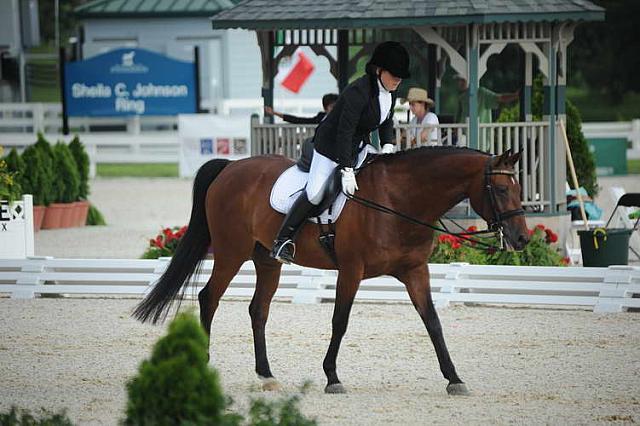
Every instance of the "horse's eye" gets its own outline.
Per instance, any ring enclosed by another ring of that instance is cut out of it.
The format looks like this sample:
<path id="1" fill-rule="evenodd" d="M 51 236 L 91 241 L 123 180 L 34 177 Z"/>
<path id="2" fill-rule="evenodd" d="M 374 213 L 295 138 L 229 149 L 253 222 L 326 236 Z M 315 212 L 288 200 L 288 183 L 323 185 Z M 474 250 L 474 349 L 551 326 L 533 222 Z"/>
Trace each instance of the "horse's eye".
<path id="1" fill-rule="evenodd" d="M 505 186 L 496 186 L 496 192 L 499 196 L 500 195 L 504 196 L 508 194 L 508 188 Z"/>

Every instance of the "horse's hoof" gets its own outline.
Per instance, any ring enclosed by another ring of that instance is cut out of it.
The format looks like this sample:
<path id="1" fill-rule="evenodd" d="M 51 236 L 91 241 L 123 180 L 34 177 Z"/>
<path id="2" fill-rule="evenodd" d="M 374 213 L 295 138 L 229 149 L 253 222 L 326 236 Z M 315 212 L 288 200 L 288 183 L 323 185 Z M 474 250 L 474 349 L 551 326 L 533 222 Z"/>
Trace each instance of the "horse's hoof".
<path id="1" fill-rule="evenodd" d="M 279 383 L 275 378 L 271 377 L 269 378 L 261 378 L 262 382 L 262 390 L 265 391 L 279 391 L 282 389 L 280 384 Z"/>
<path id="2" fill-rule="evenodd" d="M 465 383 L 449 383 L 446 388 L 447 392 L 449 395 L 458 396 L 468 396 L 471 394 L 470 393 Z"/>
<path id="3" fill-rule="evenodd" d="M 347 392 L 344 386 L 340 383 L 336 383 L 328 385 L 325 388 L 325 393 L 330 394 L 343 394 L 347 393 Z"/>

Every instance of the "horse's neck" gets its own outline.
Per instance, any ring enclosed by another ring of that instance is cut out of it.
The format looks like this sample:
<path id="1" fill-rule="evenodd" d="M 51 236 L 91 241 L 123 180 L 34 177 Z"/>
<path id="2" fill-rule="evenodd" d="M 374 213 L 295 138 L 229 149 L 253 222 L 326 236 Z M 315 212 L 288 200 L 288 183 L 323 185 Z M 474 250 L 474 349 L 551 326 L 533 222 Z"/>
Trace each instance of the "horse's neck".
<path id="1" fill-rule="evenodd" d="M 458 203 L 468 197 L 469 189 L 472 181 L 481 170 L 481 162 L 476 156 L 466 155 L 458 155 L 454 156 L 439 156 L 419 165 L 415 164 L 409 166 L 413 184 L 408 186 L 402 197 L 398 200 L 402 205 L 403 211 L 409 211 L 414 215 L 426 221 L 432 222 L 438 219 Z"/>

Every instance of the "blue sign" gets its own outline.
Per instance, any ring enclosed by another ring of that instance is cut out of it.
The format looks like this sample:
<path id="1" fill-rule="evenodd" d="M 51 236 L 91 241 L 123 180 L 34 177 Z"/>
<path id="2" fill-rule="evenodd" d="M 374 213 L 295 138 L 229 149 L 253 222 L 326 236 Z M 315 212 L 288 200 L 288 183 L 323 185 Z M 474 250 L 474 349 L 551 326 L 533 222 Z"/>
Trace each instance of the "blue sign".
<path id="1" fill-rule="evenodd" d="M 112 116 L 135 115 L 171 115 L 196 112 L 195 73 L 195 64 L 172 59 L 147 50 L 135 48 L 131 49 L 119 49 L 81 61 L 65 63 L 65 83 L 66 111 L 68 116 Z"/>

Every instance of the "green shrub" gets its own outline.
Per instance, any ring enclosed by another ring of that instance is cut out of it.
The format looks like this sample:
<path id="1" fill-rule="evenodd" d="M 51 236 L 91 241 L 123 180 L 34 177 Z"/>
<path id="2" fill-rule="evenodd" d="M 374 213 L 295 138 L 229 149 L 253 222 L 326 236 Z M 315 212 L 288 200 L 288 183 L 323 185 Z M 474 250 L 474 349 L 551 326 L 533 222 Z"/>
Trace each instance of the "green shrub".
<path id="1" fill-rule="evenodd" d="M 208 367 L 208 339 L 200 324 L 192 314 L 182 313 L 170 324 L 168 334 L 156 343 L 150 359 L 142 362 L 138 375 L 127 383 L 128 403 L 127 401 L 125 425 L 176 425 L 180 424 L 201 425 L 232 425 L 240 423 L 241 417 L 225 413 L 228 402 L 221 389 L 217 373 Z"/>
<path id="2" fill-rule="evenodd" d="M 51 169 L 45 169 L 45 161 L 43 152 L 33 144 L 25 149 L 22 155 L 25 173 L 22 177 L 21 183 L 23 192 L 33 195 L 34 205 L 49 205 L 53 200 L 53 195 L 51 187 L 52 183 L 52 178 L 50 173 Z M 50 163 L 48 167 L 52 167 Z"/>
<path id="3" fill-rule="evenodd" d="M 520 252 L 487 250 L 479 246 L 469 243 L 458 237 L 446 234 L 440 234 L 437 239 L 435 248 L 429 261 L 431 263 L 439 263 L 466 262 L 471 264 L 486 265 L 544 266 L 566 266 L 569 261 L 559 253 L 559 249 L 555 244 L 559 238 L 552 230 L 540 224 L 529 231 L 530 243 Z M 472 237 L 490 245 L 498 246 L 498 240 L 494 237 Z M 476 227 L 469 227 L 468 232 L 476 231 Z"/>
<path id="4" fill-rule="evenodd" d="M 80 141 L 78 136 L 76 135 L 70 143 L 69 148 L 76 164 L 80 179 L 79 196 L 80 199 L 84 200 L 88 199 L 89 191 L 89 174 L 90 160 L 84 146 Z"/>
<path id="5" fill-rule="evenodd" d="M 299 411 L 298 404 L 301 398 L 298 396 L 294 396 L 275 401 L 267 401 L 263 399 L 253 400 L 251 405 L 249 414 L 250 418 L 250 425 L 255 426 L 270 426 L 274 425 L 281 426 L 313 426 L 317 424 L 315 420 L 308 419 Z M 303 386 L 303 394 L 305 388 Z"/>
<path id="6" fill-rule="evenodd" d="M 566 132 L 570 147 L 578 181 L 580 186 L 584 188 L 593 199 L 599 193 L 599 188 L 597 183 L 595 159 L 583 134 L 581 128 L 581 118 L 580 113 L 573 103 L 567 100 L 566 105 Z M 571 176 L 568 164 L 567 165 L 567 179 L 571 181 Z M 573 189 L 573 182 L 571 186 Z"/>
<path id="7" fill-rule="evenodd" d="M 53 413 L 43 409 L 41 411 L 41 417 L 39 418 L 34 417 L 28 410 L 20 410 L 13 406 L 8 413 L 0 413 L 0 425 L 5 426 L 73 426 L 72 422 L 68 418 L 65 410 L 58 413 Z"/>
<path id="8" fill-rule="evenodd" d="M 9 202 L 17 200 L 21 197 L 22 191 L 18 178 L 18 174 L 10 169 L 6 160 L 2 158 L 3 149 L 0 145 L 0 200 L 10 201 Z"/>
<path id="9" fill-rule="evenodd" d="M 86 224 L 90 226 L 102 226 L 106 225 L 105 219 L 101 213 L 95 206 L 91 204 L 89 208 L 87 219 L 87 223 Z"/>
<path id="10" fill-rule="evenodd" d="M 10 172 L 14 173 L 14 178 L 18 184 L 22 185 L 22 181 L 25 171 L 25 166 L 24 161 L 15 148 L 12 148 L 9 153 L 5 158 L 6 166 Z M 0 151 L 2 149 L 0 146 Z"/>
<path id="11" fill-rule="evenodd" d="M 78 200 L 80 189 L 80 179 L 77 167 L 70 150 L 64 142 L 58 142 L 53 149 L 54 155 L 55 179 L 58 196 L 56 201 L 64 203 L 70 203 Z"/>

